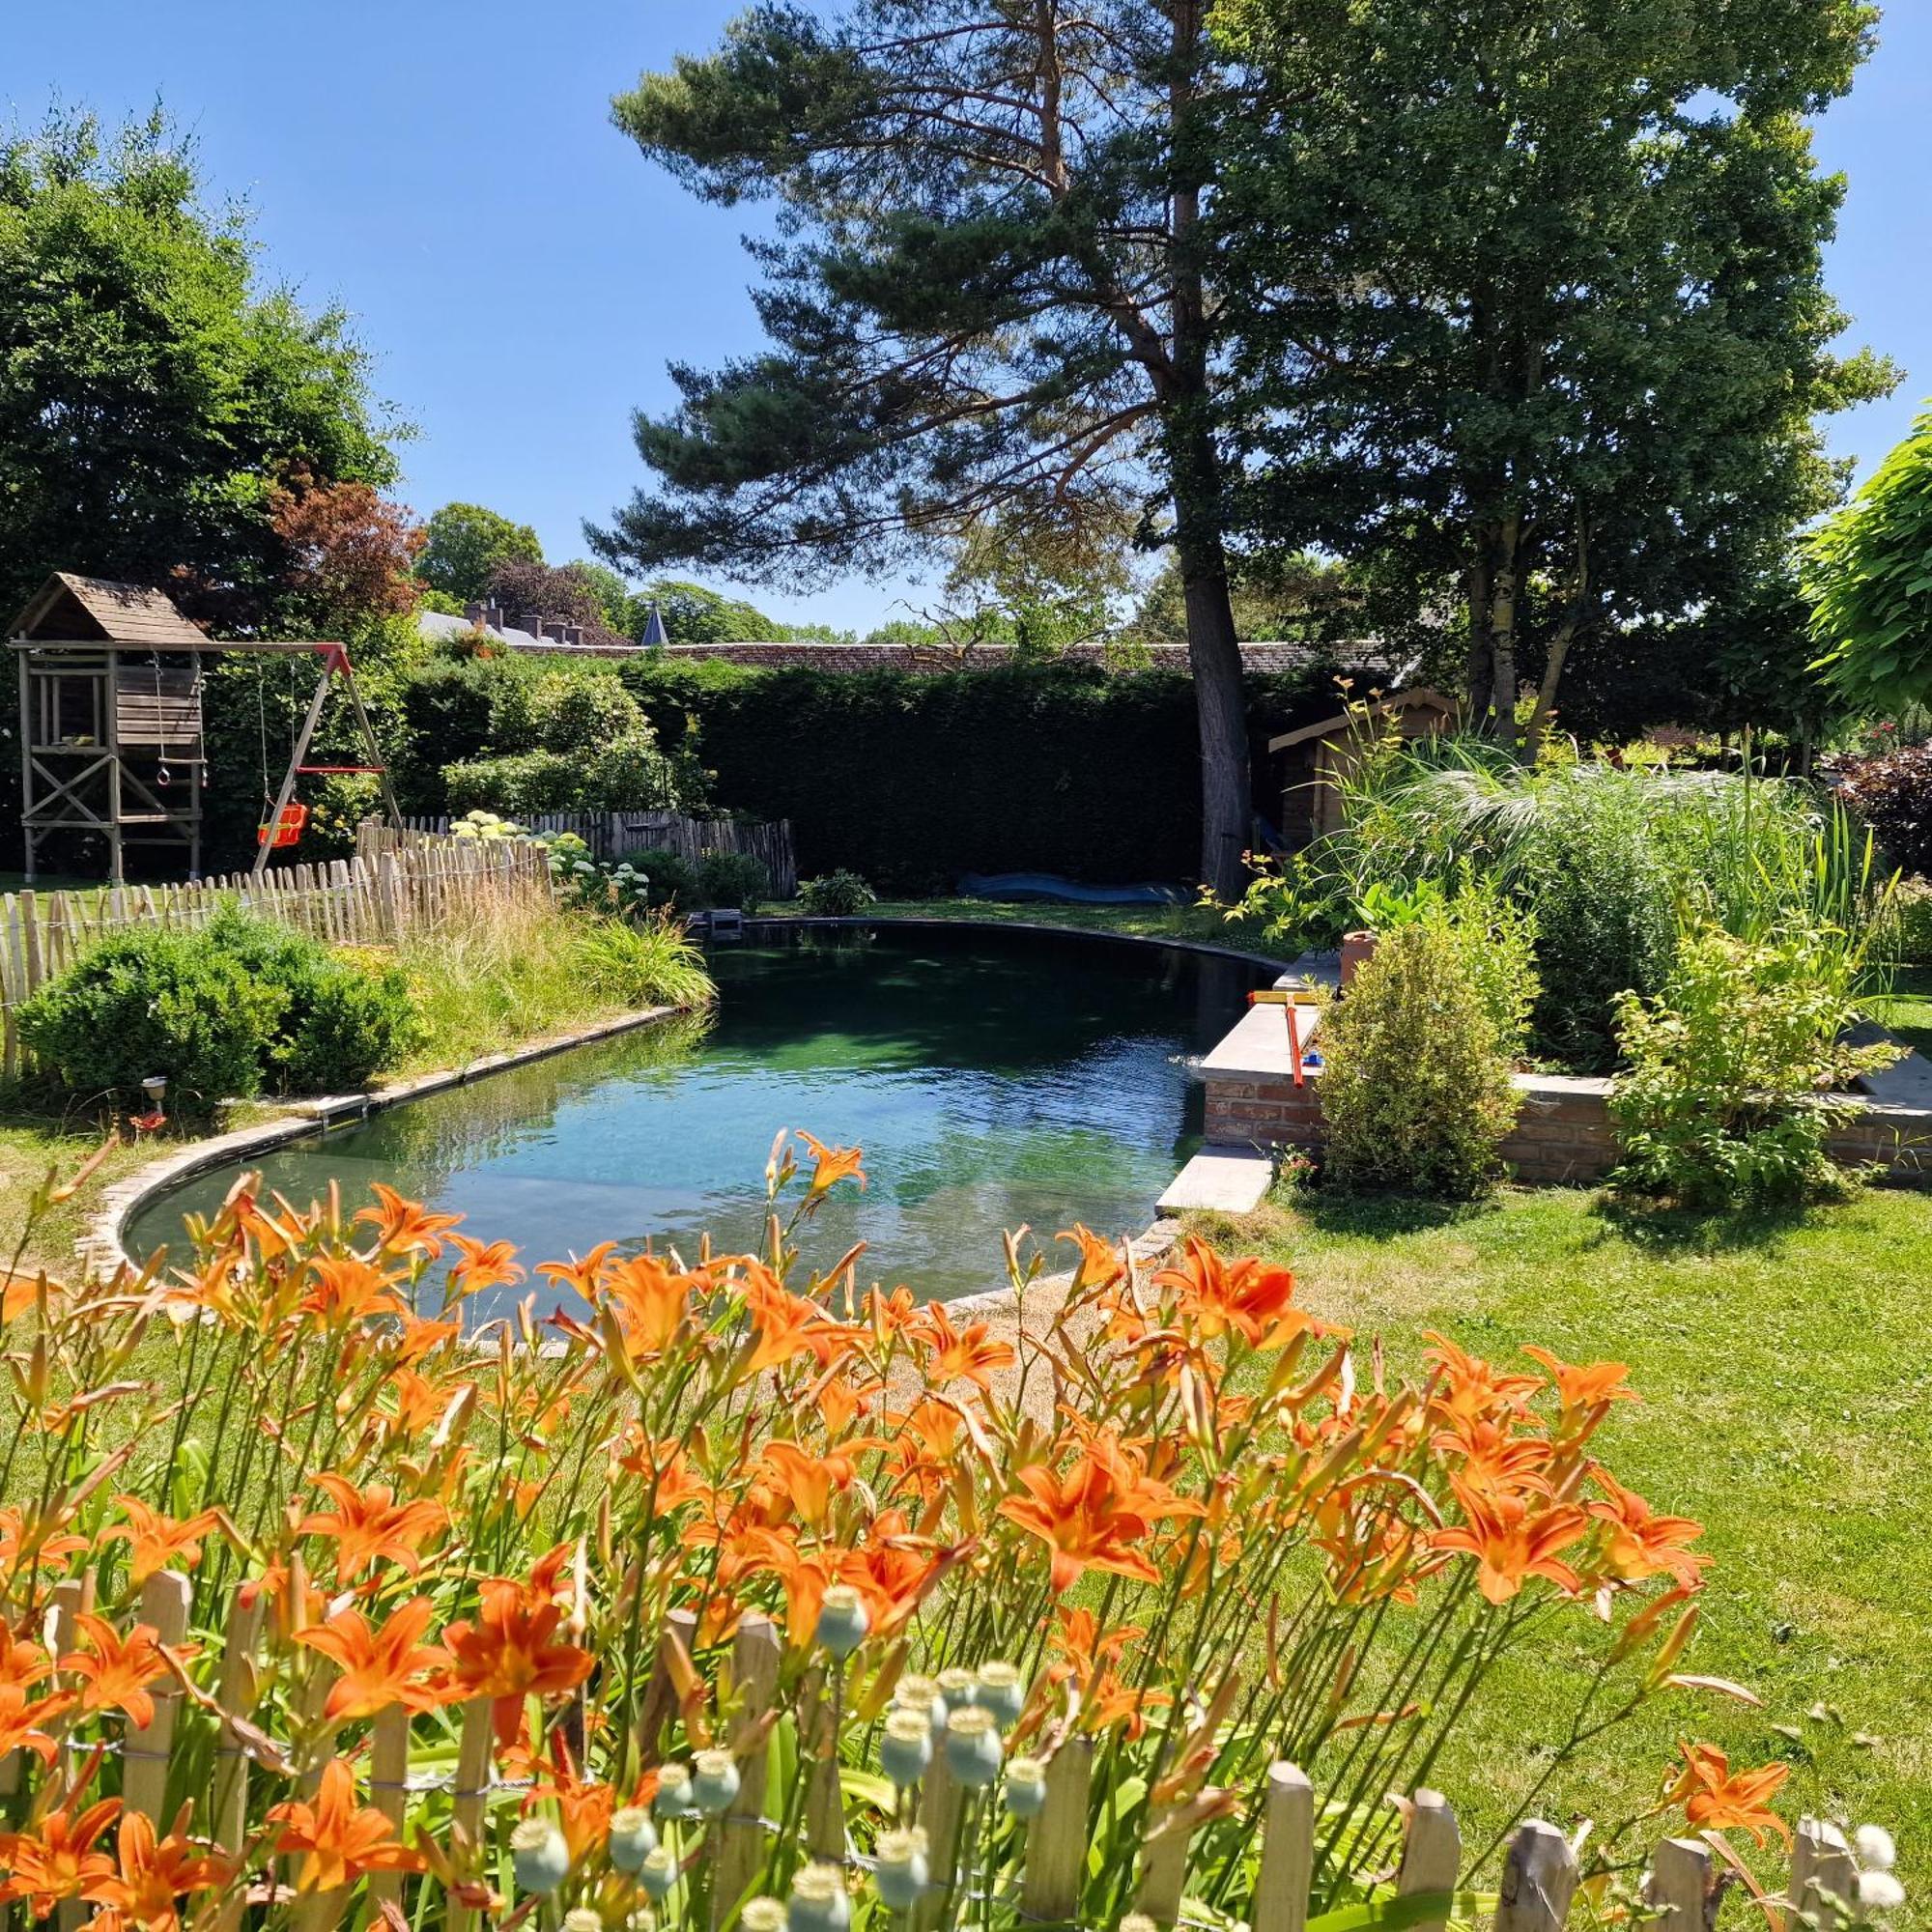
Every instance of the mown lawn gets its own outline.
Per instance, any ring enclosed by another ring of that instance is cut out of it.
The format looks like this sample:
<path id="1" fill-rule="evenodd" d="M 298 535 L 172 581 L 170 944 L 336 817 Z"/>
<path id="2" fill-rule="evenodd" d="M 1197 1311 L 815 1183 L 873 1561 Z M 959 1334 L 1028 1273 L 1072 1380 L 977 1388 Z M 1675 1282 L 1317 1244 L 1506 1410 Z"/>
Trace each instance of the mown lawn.
<path id="1" fill-rule="evenodd" d="M 1869 1002 L 1873 1016 L 1928 1060 L 1932 1060 L 1932 965 L 1900 969 L 1889 994 Z"/>
<path id="2" fill-rule="evenodd" d="M 1598 1440 L 1605 1461 L 1660 1507 L 1700 1519 L 1713 1558 L 1701 1629 L 1685 1668 L 1742 1680 L 1765 1700 L 1761 1712 L 1708 1693 L 1661 1700 L 1554 1780 L 1537 1807 L 1559 1822 L 1589 1814 L 1603 1828 L 1643 1809 L 1678 1735 L 1713 1738 L 1741 1761 L 1789 1760 L 1794 1770 L 1780 1807 L 1887 1823 L 1899 1833 L 1902 1873 L 1917 1894 L 1897 1922 L 1932 1923 L 1920 1905 L 1932 1871 L 1931 1575 L 1925 1539 L 1932 1502 L 1932 1195 L 1879 1190 L 1800 1216 L 1724 1222 L 1622 1211 L 1600 1193 L 1516 1190 L 1474 1209 L 1302 1195 L 1240 1221 L 1207 1224 L 1218 1239 L 1290 1260 L 1308 1306 L 1385 1341 L 1393 1366 L 1413 1370 L 1430 1328 L 1492 1360 L 1538 1342 L 1569 1360 L 1621 1359 L 1645 1400 L 1616 1409 Z M 1555 1633 L 1480 1698 L 1481 1713 L 1435 1779 L 1465 1812 L 1482 1808 L 1475 1795 L 1520 1793 L 1542 1771 L 1554 1742 L 1549 1685 L 1576 1673 L 1576 1656 Z"/>

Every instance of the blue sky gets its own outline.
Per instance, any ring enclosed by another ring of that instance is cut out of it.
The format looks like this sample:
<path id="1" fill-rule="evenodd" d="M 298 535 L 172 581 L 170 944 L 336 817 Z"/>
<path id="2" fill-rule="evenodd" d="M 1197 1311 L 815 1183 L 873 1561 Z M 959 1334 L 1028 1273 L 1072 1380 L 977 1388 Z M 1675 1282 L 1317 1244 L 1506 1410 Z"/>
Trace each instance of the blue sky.
<path id="1" fill-rule="evenodd" d="M 423 514 L 454 497 L 481 501 L 535 526 L 554 559 L 581 553 L 580 519 L 604 516 L 641 477 L 628 431 L 631 409 L 667 403 L 667 360 L 715 361 L 758 340 L 738 237 L 746 214 L 698 205 L 644 160 L 608 123 L 609 96 L 678 50 L 707 46 L 738 0 L 556 0 L 542 7 L 497 0 L 336 0 L 323 9 L 246 0 L 15 0 L 0 8 L 0 103 L 12 118 L 37 123 L 54 97 L 118 117 L 161 100 L 196 136 L 215 187 L 252 205 L 269 270 L 317 303 L 339 299 L 378 355 L 380 388 L 420 432 L 406 451 L 408 499 Z M 1889 353 L 1906 373 L 1897 394 L 1834 421 L 1832 445 L 1869 471 L 1932 389 L 1932 6 L 1893 0 L 1877 56 L 1819 130 L 1822 159 L 1852 178 L 1831 277 L 1861 340 Z M 753 592 L 768 609 L 863 628 L 919 589 L 854 582 L 810 599 Z"/>

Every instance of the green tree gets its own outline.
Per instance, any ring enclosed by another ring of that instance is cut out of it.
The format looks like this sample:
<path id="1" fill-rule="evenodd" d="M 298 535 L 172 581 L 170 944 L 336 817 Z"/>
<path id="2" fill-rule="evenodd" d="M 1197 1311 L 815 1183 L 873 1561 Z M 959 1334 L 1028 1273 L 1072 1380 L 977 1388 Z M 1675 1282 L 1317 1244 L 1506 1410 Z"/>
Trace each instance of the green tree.
<path id="1" fill-rule="evenodd" d="M 289 551 L 272 525 L 278 490 L 298 472 L 318 488 L 354 481 L 386 489 L 398 473 L 386 424 L 370 396 L 368 360 L 337 310 L 306 313 L 286 290 L 256 288 L 242 217 L 207 209 L 192 151 L 157 114 L 109 135 L 91 115 L 54 119 L 39 134 L 0 137 L 0 606 L 12 609 L 54 567 L 169 585 L 204 616 L 243 624 L 267 619 L 289 573 Z"/>
<path id="2" fill-rule="evenodd" d="M 416 565 L 416 575 L 426 586 L 464 605 L 486 597 L 492 571 L 502 561 L 543 563 L 543 551 L 535 530 L 478 504 L 452 501 L 432 514 L 425 526 L 426 539 Z"/>
<path id="3" fill-rule="evenodd" d="M 652 602 L 658 606 L 669 642 L 684 643 L 783 641 L 792 634 L 746 601 L 731 598 L 695 582 L 670 579 L 657 579 L 634 599 L 631 636 L 640 637 Z"/>
<path id="4" fill-rule="evenodd" d="M 1821 262 L 1843 185 L 1817 172 L 1804 117 L 1848 89 L 1875 15 L 1861 0 L 1518 0 L 1508 5 L 1417 7 L 1387 0 L 1229 0 L 1216 18 L 1259 80 L 1215 204 L 1255 272 L 1229 291 L 1254 435 L 1242 526 L 1256 542 L 1334 552 L 1378 580 L 1403 580 L 1425 631 L 1459 608 L 1472 711 L 1513 737 L 1520 677 L 1537 679 L 1532 740 L 1555 710 L 1566 662 L 1591 638 L 1730 600 L 1776 568 L 1796 528 L 1835 500 L 1841 478 L 1825 458 L 1813 416 L 1884 392 L 1890 373 L 1870 357 L 1830 352 L 1846 320 L 1824 288 Z"/>
<path id="5" fill-rule="evenodd" d="M 647 568 L 677 558 L 808 582 L 830 570 L 923 562 L 990 520 L 1144 508 L 1145 542 L 1172 546 L 1184 585 L 1205 798 L 1201 875 L 1225 894 L 1235 890 L 1250 824 L 1246 725 L 1223 538 L 1227 475 L 1215 425 L 1219 267 L 1203 225 L 1226 85 L 1201 0 L 1042 0 L 986 8 L 976 0 L 849 0 L 829 22 L 796 6 L 760 5 L 737 19 L 719 51 L 649 76 L 614 104 L 617 124 L 700 195 L 725 206 L 754 197 L 778 203 L 781 239 L 756 248 L 767 276 L 756 298 L 771 347 L 714 373 L 677 367 L 682 408 L 638 425 L 639 453 L 660 478 L 592 538 L 611 561 Z"/>
<path id="6" fill-rule="evenodd" d="M 1848 709 L 1857 712 L 1894 712 L 1932 702 L 1932 410 L 1918 416 L 1910 435 L 1892 450 L 1853 501 L 1813 535 L 1804 557 L 1804 585 L 1812 603 L 1811 631 L 1829 686 Z"/>

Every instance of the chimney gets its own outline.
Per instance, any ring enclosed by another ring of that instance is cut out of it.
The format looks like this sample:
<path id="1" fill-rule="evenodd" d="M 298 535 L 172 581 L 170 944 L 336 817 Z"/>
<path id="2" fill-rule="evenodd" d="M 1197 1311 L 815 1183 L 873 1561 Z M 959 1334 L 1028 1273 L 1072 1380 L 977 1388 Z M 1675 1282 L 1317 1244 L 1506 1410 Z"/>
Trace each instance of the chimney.
<path id="1" fill-rule="evenodd" d="M 472 626 L 478 625 L 487 621 L 485 613 L 489 607 L 478 601 L 471 601 L 465 606 L 464 614 L 466 621 Z"/>
<path id="2" fill-rule="evenodd" d="M 568 646 L 581 647 L 583 641 L 583 626 L 577 622 L 567 622 L 561 626 L 561 640 Z"/>

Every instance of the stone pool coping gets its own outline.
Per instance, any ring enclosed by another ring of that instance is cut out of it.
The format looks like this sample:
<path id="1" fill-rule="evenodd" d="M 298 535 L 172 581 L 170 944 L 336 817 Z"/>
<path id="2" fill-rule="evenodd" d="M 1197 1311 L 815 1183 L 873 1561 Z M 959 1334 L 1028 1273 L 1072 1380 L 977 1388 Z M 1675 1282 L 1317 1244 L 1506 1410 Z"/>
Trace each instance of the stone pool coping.
<path id="1" fill-rule="evenodd" d="M 75 1248 L 83 1263 L 110 1272 L 141 1265 L 124 1249 L 125 1231 L 136 1212 L 156 1195 L 205 1171 L 317 1134 L 341 1122 L 364 1118 L 406 1101 L 451 1089 L 589 1043 L 658 1023 L 685 1009 L 672 1006 L 654 1006 L 538 1038 L 465 1064 L 357 1092 L 293 1102 L 274 1119 L 191 1142 L 137 1169 L 109 1186 Z"/>

